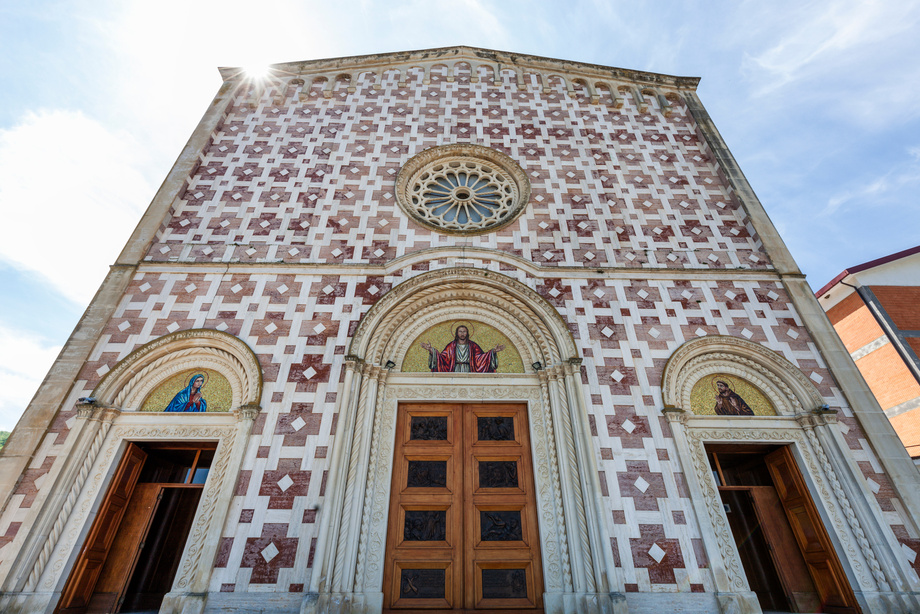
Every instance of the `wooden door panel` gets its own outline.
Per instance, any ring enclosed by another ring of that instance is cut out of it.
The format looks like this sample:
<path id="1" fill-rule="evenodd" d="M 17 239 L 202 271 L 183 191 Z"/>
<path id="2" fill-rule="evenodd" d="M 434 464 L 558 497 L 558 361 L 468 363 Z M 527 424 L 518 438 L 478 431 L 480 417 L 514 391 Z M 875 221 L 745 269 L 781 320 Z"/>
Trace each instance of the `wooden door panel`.
<path id="1" fill-rule="evenodd" d="M 452 560 L 434 561 L 396 561 L 393 566 L 394 572 L 390 594 L 392 598 L 392 607 L 403 609 L 452 609 L 455 603 L 456 570 Z"/>
<path id="2" fill-rule="evenodd" d="M 815 586 L 822 604 L 842 612 L 859 612 L 859 608 L 831 542 L 789 448 L 785 446 L 765 456 L 764 460 L 776 486 L 777 493 Z"/>
<path id="3" fill-rule="evenodd" d="M 537 604 L 536 599 L 534 570 L 532 562 L 528 560 L 519 561 L 509 560 L 501 561 L 477 561 L 474 572 L 475 578 L 475 605 L 476 609 L 491 608 L 534 608 Z"/>
<path id="4" fill-rule="evenodd" d="M 751 486 L 749 489 L 754 500 L 757 517 L 770 545 L 770 553 L 787 597 L 797 612 L 814 612 L 820 608 L 820 599 L 798 546 L 797 541 L 785 516 L 784 510 L 775 488 L 771 486 Z"/>
<path id="5" fill-rule="evenodd" d="M 134 568 L 143 541 L 152 520 L 158 498 L 162 489 L 159 484 L 139 484 L 135 487 L 117 535 L 109 551 L 93 596 L 93 601 L 98 601 L 100 593 L 115 593 L 117 602 Z"/>
<path id="6" fill-rule="evenodd" d="M 466 577 L 465 592 L 467 608 L 538 608 L 542 603 L 542 572 L 539 560 L 539 542 L 534 513 L 535 501 L 526 406 L 516 404 L 466 406 L 464 456 L 470 460 L 465 491 L 465 505 L 467 537 L 465 541 Z"/>
<path id="7" fill-rule="evenodd" d="M 531 521 L 529 510 L 524 503 L 519 503 L 499 505 L 494 504 L 474 505 L 472 517 L 472 522 L 471 540 L 474 548 L 487 550 L 488 549 L 506 550 L 511 547 L 530 547 L 531 527 Z"/>
<path id="8" fill-rule="evenodd" d="M 520 404 L 403 404 L 399 406 L 384 585 L 386 610 L 429 610 L 538 609 L 542 598 L 542 579 L 525 406 Z"/>
<path id="9" fill-rule="evenodd" d="M 457 588 L 461 583 L 459 554 L 461 550 L 462 532 L 460 519 L 462 494 L 461 421 L 462 405 L 450 405 L 400 404 L 397 420 L 397 439 L 394 454 L 394 469 L 387 543 L 387 562 L 384 572 L 385 608 L 425 610 L 450 609 L 457 605 Z"/>
<path id="10" fill-rule="evenodd" d="M 141 484 L 136 485 L 126 509 L 117 535 L 110 549 L 93 594 L 90 608 L 91 612 L 95 604 L 107 603 L 114 598 L 114 603 L 118 603 L 133 571 L 142 545 L 150 526 L 162 488 L 159 484 Z"/>
<path id="11" fill-rule="evenodd" d="M 459 522 L 456 516 L 457 510 L 448 503 L 432 503 L 400 504 L 396 521 L 396 526 L 402 528 L 395 532 L 395 547 L 416 548 L 428 550 L 439 547 L 451 549 L 459 543 Z"/>
<path id="12" fill-rule="evenodd" d="M 85 611 L 100 575 L 110 548 L 114 540 L 129 500 L 136 484 L 147 455 L 136 445 L 130 442 L 117 469 L 73 569 L 65 585 L 56 611 L 67 614 Z"/>

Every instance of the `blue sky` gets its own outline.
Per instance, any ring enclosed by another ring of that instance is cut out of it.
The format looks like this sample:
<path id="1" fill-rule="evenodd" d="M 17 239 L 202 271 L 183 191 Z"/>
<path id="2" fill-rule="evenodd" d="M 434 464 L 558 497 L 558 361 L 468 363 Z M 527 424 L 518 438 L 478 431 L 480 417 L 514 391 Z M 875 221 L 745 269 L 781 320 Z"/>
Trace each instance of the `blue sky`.
<path id="1" fill-rule="evenodd" d="M 300 2 L 185 1 L 0 2 L 0 289 L 0 430 L 13 427 L 219 86 L 218 66 L 241 66 L 462 44 L 700 78 L 699 95 L 811 284 L 817 289 L 846 267 L 920 244 L 920 35 L 920 2 L 899 0 L 861 1 L 591 1 L 455 0 Z"/>

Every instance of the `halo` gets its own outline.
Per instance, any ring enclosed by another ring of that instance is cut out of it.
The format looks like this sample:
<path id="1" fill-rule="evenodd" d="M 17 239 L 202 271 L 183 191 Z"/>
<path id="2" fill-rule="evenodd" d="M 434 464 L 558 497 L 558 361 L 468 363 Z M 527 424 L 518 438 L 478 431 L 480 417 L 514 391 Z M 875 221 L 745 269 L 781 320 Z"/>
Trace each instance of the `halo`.
<path id="1" fill-rule="evenodd" d="M 723 381 L 728 384 L 730 390 L 734 390 L 734 386 L 737 384 L 730 378 L 732 377 L 722 374 L 716 374 L 711 376 L 710 385 L 714 391 L 718 394 L 719 393 L 717 383 L 719 381 Z"/>
<path id="2" fill-rule="evenodd" d="M 456 338 L 456 329 L 462 326 L 466 327 L 468 331 L 468 339 L 472 339 L 474 332 L 474 328 L 469 321 L 463 320 L 459 320 L 451 323 L 450 328 L 452 337 Z"/>

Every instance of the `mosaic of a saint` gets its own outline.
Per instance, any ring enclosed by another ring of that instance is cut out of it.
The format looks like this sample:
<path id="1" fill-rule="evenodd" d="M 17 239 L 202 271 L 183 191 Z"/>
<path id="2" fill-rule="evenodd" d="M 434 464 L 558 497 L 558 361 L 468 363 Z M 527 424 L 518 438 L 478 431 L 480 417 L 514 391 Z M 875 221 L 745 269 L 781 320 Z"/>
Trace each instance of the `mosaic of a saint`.
<path id="1" fill-rule="evenodd" d="M 485 351 L 471 339 L 471 333 L 469 327 L 464 324 L 459 324 L 454 331 L 454 339 L 440 352 L 428 342 L 423 342 L 419 345 L 429 353 L 429 369 L 433 372 L 478 373 L 495 373 L 498 366 L 498 353 L 506 349 L 503 344 L 496 345 L 492 350 Z"/>
<path id="2" fill-rule="evenodd" d="M 754 412 L 744 400 L 741 396 L 731 389 L 730 384 L 722 380 L 716 380 L 716 390 L 715 414 L 721 415 L 753 416 Z"/>
<path id="3" fill-rule="evenodd" d="M 169 412 L 206 412 L 207 404 L 203 396 L 202 389 L 206 382 L 205 374 L 197 373 L 192 376 L 187 386 L 178 392 L 173 398 L 164 411 Z"/>

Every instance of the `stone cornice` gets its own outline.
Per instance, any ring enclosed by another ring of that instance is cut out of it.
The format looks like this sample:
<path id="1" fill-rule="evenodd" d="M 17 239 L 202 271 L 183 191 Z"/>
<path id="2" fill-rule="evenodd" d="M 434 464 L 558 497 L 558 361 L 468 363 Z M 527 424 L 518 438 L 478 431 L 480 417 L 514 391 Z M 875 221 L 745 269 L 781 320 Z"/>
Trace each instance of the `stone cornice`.
<path id="1" fill-rule="evenodd" d="M 509 264 L 533 277 L 548 278 L 568 277 L 585 278 L 638 278 L 659 279 L 682 278 L 705 279 L 743 278 L 756 280 L 805 279 L 803 274 L 781 274 L 772 269 L 644 267 L 612 266 L 574 266 L 570 265 L 546 266 L 532 262 L 504 251 L 486 247 L 446 246 L 417 250 L 394 259 L 384 264 L 366 263 L 292 262 L 215 262 L 189 261 L 143 262 L 137 269 L 142 272 L 169 272 L 193 267 L 204 272 L 226 273 L 230 268 L 236 272 L 297 272 L 323 274 L 358 275 L 390 275 L 395 274 L 417 263 L 435 260 L 455 260 L 450 266 L 475 267 L 473 260 L 479 260 Z"/>
<path id="2" fill-rule="evenodd" d="M 376 71 L 390 67 L 396 68 L 440 64 L 447 62 L 467 61 L 477 65 L 484 65 L 515 70 L 528 70 L 546 73 L 569 74 L 591 79 L 619 81 L 626 81 L 642 85 L 663 86 L 678 89 L 695 90 L 700 80 L 698 77 L 682 77 L 552 58 L 466 46 L 454 46 L 422 50 L 395 52 L 274 64 L 269 66 L 276 77 L 292 77 L 311 74 L 324 75 L 361 70 Z M 236 67 L 223 67 L 219 70 L 224 81 L 240 80 L 245 77 L 244 69 Z"/>

